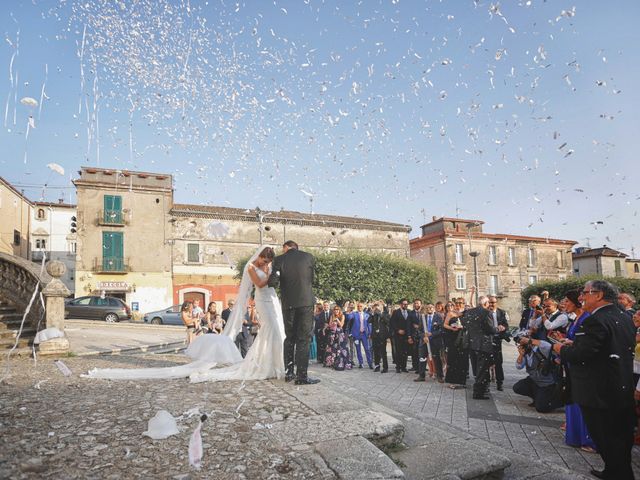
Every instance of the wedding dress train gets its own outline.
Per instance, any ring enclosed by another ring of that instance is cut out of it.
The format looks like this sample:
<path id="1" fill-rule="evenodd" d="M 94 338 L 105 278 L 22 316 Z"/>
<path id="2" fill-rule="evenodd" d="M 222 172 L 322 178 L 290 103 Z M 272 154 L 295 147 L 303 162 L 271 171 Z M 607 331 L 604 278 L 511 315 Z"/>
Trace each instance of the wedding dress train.
<path id="1" fill-rule="evenodd" d="M 194 361 L 187 364 L 173 367 L 130 369 L 92 369 L 83 377 L 94 378 L 127 380 L 146 379 L 168 379 L 189 377 L 191 382 L 231 380 L 254 380 L 284 377 L 283 343 L 284 339 L 284 327 L 280 302 L 274 289 L 268 286 L 255 289 L 255 302 L 259 320 L 261 325 L 256 339 L 243 360 L 234 342 L 237 335 L 241 330 L 246 307 L 253 285 L 247 271 L 248 265 L 256 259 L 265 246 L 261 246 L 251 258 L 245 267 L 236 302 L 236 307 L 233 311 L 222 334 L 207 334 L 197 337 L 184 352 Z M 268 275 L 260 269 L 256 269 L 256 273 L 263 281 Z"/>

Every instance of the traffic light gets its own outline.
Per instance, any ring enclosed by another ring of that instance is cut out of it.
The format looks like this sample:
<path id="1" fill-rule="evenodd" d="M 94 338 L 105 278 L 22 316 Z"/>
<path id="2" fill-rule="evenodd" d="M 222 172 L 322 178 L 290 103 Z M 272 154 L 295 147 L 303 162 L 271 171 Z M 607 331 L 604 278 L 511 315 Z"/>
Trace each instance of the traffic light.
<path id="1" fill-rule="evenodd" d="M 76 216 L 72 216 L 71 218 L 70 227 L 70 232 L 72 233 L 76 233 L 77 231 L 77 220 Z"/>

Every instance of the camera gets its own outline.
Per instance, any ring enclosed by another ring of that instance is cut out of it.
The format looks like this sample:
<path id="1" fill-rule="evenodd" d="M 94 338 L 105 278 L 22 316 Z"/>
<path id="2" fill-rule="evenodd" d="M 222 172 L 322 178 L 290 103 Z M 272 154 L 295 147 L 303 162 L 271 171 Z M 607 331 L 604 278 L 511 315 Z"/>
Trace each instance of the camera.
<path id="1" fill-rule="evenodd" d="M 514 341 L 515 342 L 517 346 L 521 346 L 526 350 L 524 351 L 529 352 L 531 350 L 531 346 L 528 342 L 524 345 L 520 345 L 520 340 L 525 339 L 530 340 L 529 333 L 529 332 L 525 330 L 521 330 L 521 331 L 516 332 L 513 337 Z"/>

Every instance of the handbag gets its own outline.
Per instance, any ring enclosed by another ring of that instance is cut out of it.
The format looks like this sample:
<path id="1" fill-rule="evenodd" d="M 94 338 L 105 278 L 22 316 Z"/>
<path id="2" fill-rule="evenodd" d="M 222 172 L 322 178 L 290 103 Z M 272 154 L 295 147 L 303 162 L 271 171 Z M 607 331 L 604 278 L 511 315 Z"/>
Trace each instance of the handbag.
<path id="1" fill-rule="evenodd" d="M 252 325 L 250 328 L 250 334 L 254 336 L 258 334 L 259 330 L 260 327 L 257 325 Z"/>

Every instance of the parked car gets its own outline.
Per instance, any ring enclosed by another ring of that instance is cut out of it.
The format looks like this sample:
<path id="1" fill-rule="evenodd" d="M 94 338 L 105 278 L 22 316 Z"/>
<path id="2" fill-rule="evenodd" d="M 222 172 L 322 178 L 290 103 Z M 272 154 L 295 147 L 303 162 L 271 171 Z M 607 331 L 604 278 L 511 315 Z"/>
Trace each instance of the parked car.
<path id="1" fill-rule="evenodd" d="M 113 297 L 89 296 L 85 296 L 65 301 L 65 318 L 78 318 L 103 320 L 110 323 L 131 319 L 131 310 L 121 299 Z"/>
<path id="2" fill-rule="evenodd" d="M 147 323 L 159 325 L 177 325 L 184 326 L 183 322 L 181 318 L 181 305 L 178 304 L 164 309 L 148 313 L 144 315 L 144 322 Z"/>

